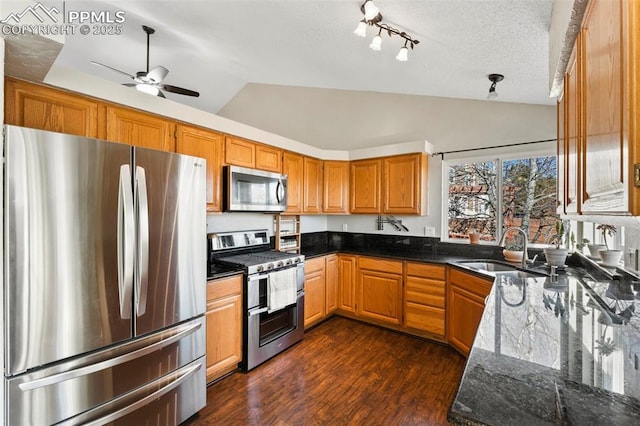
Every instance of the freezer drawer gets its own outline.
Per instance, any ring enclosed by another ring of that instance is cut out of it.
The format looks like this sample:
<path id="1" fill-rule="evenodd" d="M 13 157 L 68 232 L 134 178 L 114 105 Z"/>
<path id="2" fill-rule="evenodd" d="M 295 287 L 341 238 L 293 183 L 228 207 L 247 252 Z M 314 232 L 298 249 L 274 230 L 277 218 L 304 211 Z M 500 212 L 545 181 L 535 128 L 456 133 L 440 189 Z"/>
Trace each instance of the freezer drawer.
<path id="1" fill-rule="evenodd" d="M 174 407 L 163 407 L 163 414 L 174 420 L 191 415 L 205 404 L 205 321 L 203 316 L 194 320 L 132 342 L 43 369 L 8 379 L 6 410 L 6 424 L 32 424 L 42 425 L 63 422 L 67 424 L 82 424 L 100 419 L 99 425 L 142 413 L 146 405 L 161 398 L 173 400 Z M 194 408 L 190 415 L 185 414 Z M 189 402 L 182 402 L 185 397 Z"/>

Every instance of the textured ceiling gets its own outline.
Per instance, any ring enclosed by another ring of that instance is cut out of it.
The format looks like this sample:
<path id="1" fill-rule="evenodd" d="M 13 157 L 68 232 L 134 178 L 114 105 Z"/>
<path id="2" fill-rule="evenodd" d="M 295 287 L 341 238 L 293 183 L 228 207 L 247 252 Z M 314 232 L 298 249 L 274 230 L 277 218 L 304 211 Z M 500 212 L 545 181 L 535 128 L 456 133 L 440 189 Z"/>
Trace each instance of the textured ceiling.
<path id="1" fill-rule="evenodd" d="M 374 53 L 368 46 L 375 31 L 369 27 L 366 39 L 352 34 L 362 15 L 357 0 L 215 0 L 210 1 L 147 1 L 67 2 L 67 8 L 94 10 L 126 10 L 123 34 L 118 36 L 68 36 L 57 63 L 118 83 L 127 83 L 127 77 L 89 64 L 92 59 L 130 73 L 145 69 L 145 35 L 140 26 L 145 24 L 157 29 L 151 40 L 151 66 L 162 65 L 171 70 L 164 82 L 200 91 L 200 99 L 168 94 L 167 98 L 216 114 L 249 83 L 399 94 L 485 100 L 490 83 L 486 74 L 502 73 L 506 79 L 498 85 L 498 101 L 550 105 L 548 73 L 548 39 L 552 0 L 376 0 L 386 23 L 407 32 L 421 41 L 403 64 L 394 58 L 402 43 L 399 38 L 384 36 L 382 50 Z M 234 120 L 243 121 L 236 110 Z M 277 108 L 279 100 L 275 97 L 272 107 Z M 287 136 L 285 128 L 280 134 Z"/>

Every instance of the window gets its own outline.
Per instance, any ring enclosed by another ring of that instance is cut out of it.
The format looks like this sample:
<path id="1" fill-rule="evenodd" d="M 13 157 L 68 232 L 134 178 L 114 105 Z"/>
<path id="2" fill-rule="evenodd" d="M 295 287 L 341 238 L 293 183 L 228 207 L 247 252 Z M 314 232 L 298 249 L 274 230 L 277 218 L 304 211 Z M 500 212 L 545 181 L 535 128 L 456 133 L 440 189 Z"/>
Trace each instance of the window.
<path id="1" fill-rule="evenodd" d="M 447 178 L 445 193 L 448 199 L 446 216 L 447 239 L 451 241 L 467 239 L 470 231 L 478 232 L 482 241 L 495 242 L 499 236 L 497 230 L 512 227 L 522 228 L 528 234 L 530 243 L 547 244 L 555 232 L 555 223 L 558 217 L 556 213 L 556 156 L 538 156 L 519 158 L 500 158 L 482 161 L 452 161 L 444 163 Z"/>

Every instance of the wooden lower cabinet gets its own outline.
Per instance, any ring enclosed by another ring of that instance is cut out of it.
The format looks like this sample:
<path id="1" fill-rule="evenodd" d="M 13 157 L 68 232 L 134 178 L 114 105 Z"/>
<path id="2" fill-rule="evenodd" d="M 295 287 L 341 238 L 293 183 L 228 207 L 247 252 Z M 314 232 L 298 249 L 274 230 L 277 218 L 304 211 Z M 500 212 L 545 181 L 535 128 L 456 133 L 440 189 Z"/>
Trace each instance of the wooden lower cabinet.
<path id="1" fill-rule="evenodd" d="M 337 308 L 338 312 L 354 314 L 356 310 L 356 291 L 355 293 L 357 268 L 357 256 L 338 254 L 338 287 Z"/>
<path id="2" fill-rule="evenodd" d="M 454 268 L 450 268 L 448 278 L 447 333 L 449 344 L 464 355 L 468 355 L 484 310 L 485 299 L 489 294 L 493 283 L 493 279 L 481 278 L 476 275 L 460 271 Z"/>
<path id="3" fill-rule="evenodd" d="M 325 261 L 324 257 L 318 257 L 306 261 L 304 266 L 305 272 L 305 281 L 304 285 L 305 291 L 304 327 L 307 328 L 320 321 L 325 317 Z"/>
<path id="4" fill-rule="evenodd" d="M 338 256 L 334 254 L 325 257 L 326 277 L 326 285 L 325 298 L 326 314 L 329 315 L 335 312 L 338 306 L 338 291 L 339 275 Z"/>
<path id="5" fill-rule="evenodd" d="M 338 265 L 337 256 L 334 254 L 310 259 L 305 262 L 305 301 L 304 324 L 305 328 L 311 327 L 334 313 L 337 307 Z"/>
<path id="6" fill-rule="evenodd" d="M 207 339 L 206 348 L 207 382 L 210 382 L 236 369 L 242 358 L 242 332 L 243 320 L 242 297 L 242 275 L 235 275 L 231 277 L 208 281 L 207 288 L 206 333 Z"/>
<path id="7" fill-rule="evenodd" d="M 440 339 L 445 339 L 445 312 L 446 305 L 445 301 L 446 291 L 446 267 L 442 265 L 435 265 L 420 263 L 405 263 L 404 292 L 404 307 L 405 313 L 404 326 L 408 328 L 431 334 Z"/>
<path id="8" fill-rule="evenodd" d="M 402 262 L 376 258 L 360 257 L 358 261 L 357 302 L 356 312 L 358 316 L 390 324 L 402 324 L 402 301 L 403 297 L 402 290 L 403 285 Z"/>

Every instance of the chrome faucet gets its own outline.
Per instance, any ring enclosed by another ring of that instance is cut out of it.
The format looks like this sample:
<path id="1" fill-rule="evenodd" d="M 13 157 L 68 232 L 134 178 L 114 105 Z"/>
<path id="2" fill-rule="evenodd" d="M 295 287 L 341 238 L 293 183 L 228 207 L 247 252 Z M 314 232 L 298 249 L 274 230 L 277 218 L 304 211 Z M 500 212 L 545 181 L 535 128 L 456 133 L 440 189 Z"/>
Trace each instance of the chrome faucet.
<path id="1" fill-rule="evenodd" d="M 527 244 L 528 246 L 528 239 L 527 235 L 523 229 L 516 227 L 508 227 L 503 233 L 499 241 L 498 246 L 503 246 L 506 236 L 509 231 L 513 230 L 517 231 L 522 234 L 523 240 L 524 241 L 523 248 L 523 254 L 521 267 L 526 270 L 527 263 L 533 263 L 534 260 L 529 260 L 528 257 Z"/>

